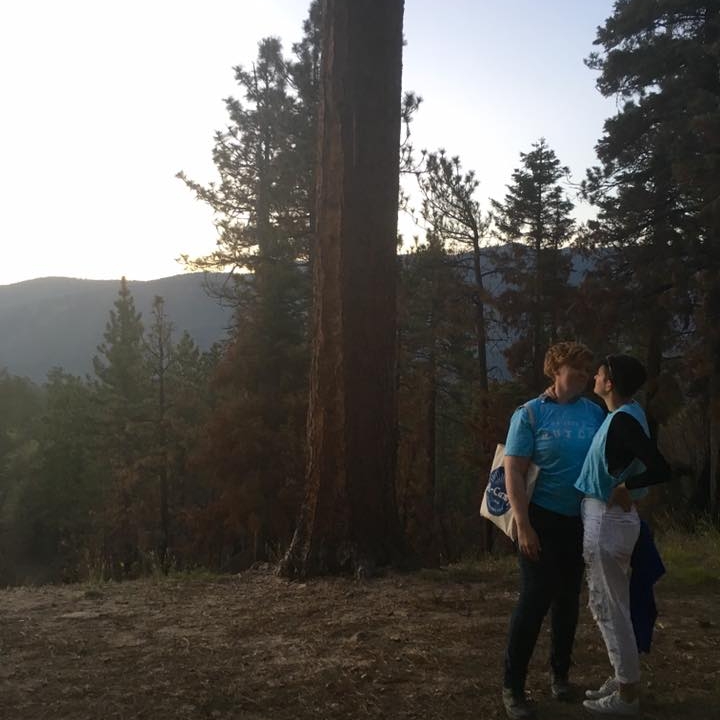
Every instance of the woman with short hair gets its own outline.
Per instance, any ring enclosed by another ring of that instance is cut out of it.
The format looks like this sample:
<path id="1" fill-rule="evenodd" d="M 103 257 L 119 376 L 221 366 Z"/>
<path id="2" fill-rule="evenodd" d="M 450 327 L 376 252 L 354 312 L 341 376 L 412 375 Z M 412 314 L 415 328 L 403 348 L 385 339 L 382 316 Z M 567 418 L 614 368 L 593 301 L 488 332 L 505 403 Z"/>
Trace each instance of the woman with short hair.
<path id="1" fill-rule="evenodd" d="M 552 346 L 545 356 L 545 373 L 553 382 L 552 389 L 518 408 L 512 417 L 506 442 L 504 463 L 507 491 L 517 527 L 521 587 L 518 601 L 511 618 L 504 667 L 503 704 L 509 719 L 516 720 L 534 717 L 534 705 L 525 697 L 525 685 L 529 662 L 545 617 L 551 609 L 551 690 L 554 698 L 567 701 L 571 696 L 568 678 L 578 617 L 583 568 L 580 504 L 583 496 L 574 487 L 593 437 L 603 421 L 605 413 L 597 404 L 582 396 L 590 379 L 593 355 L 586 346 L 573 342 L 563 342 Z M 527 498 L 525 478 L 531 460 L 540 468 L 532 499 Z"/>
<path id="2" fill-rule="evenodd" d="M 647 493 L 646 486 L 670 479 L 671 469 L 651 439 L 645 412 L 632 398 L 646 380 L 646 370 L 636 358 L 626 355 L 609 355 L 600 366 L 595 377 L 594 393 L 604 400 L 609 412 L 594 438 L 575 486 L 583 494 L 584 554 L 589 592 L 589 606 L 603 637 L 614 673 L 598 690 L 587 691 L 584 706 L 595 714 L 638 715 L 640 668 L 638 650 L 630 614 L 630 561 L 641 529 L 635 502 Z"/>

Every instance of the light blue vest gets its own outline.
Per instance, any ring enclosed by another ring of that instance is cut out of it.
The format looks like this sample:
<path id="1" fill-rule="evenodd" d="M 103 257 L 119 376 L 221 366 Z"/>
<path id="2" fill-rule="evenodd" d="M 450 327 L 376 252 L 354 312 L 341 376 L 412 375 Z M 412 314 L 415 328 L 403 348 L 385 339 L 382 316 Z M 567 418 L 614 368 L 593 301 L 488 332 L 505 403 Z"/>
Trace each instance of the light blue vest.
<path id="1" fill-rule="evenodd" d="M 608 432 L 611 422 L 616 413 L 624 412 L 630 415 L 639 422 L 647 436 L 650 437 L 650 431 L 644 411 L 637 402 L 633 401 L 618 408 L 607 416 L 594 437 L 575 486 L 581 492 L 586 496 L 607 502 L 614 488 L 628 479 L 645 472 L 646 466 L 636 457 L 625 470 L 617 477 L 611 475 L 608 469 L 605 450 Z M 647 487 L 629 491 L 634 500 L 639 499 L 648 493 Z"/>

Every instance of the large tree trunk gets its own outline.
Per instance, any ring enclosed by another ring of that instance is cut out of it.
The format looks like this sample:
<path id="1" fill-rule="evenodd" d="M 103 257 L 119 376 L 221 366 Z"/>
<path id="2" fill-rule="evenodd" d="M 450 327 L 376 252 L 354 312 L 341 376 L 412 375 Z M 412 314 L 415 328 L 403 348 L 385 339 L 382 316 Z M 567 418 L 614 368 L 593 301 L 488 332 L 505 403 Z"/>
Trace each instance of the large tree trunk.
<path id="1" fill-rule="evenodd" d="M 292 577 L 346 571 L 364 574 L 397 558 L 402 544 L 394 490 L 396 447 L 396 250 L 399 173 L 403 0 L 325 0 L 320 114 L 319 161 L 314 269 L 314 329 L 308 424 L 309 452 L 306 493 L 299 524 L 279 572 Z"/>
<path id="2" fill-rule="evenodd" d="M 706 339 L 709 356 L 708 368 L 709 372 L 709 388 L 708 397 L 709 415 L 708 419 L 709 431 L 709 505 L 708 509 L 712 520 L 716 525 L 720 525 L 720 335 L 715 318 L 720 317 L 720 283 L 717 279 L 717 275 L 708 273 L 708 287 L 706 291 L 705 308 L 706 319 L 708 323 L 709 335 Z"/>
<path id="3" fill-rule="evenodd" d="M 532 376 L 533 390 L 539 392 L 546 386 L 546 380 L 544 374 L 544 368 L 545 344 L 543 328 L 542 297 L 542 260 L 541 237 L 537 236 L 534 240 L 535 259 L 534 278 L 534 301 L 531 313 L 533 346 L 532 351 Z"/>
<path id="4" fill-rule="evenodd" d="M 488 416 L 489 404 L 489 383 L 487 357 L 487 329 L 485 315 L 485 302 L 486 294 L 482 272 L 479 229 L 475 228 L 473 236 L 473 265 L 475 284 L 477 291 L 474 301 L 475 305 L 475 321 L 476 341 L 478 356 L 478 370 L 480 395 L 478 405 L 478 426 L 483 429 L 478 440 L 481 446 L 480 456 L 483 467 L 489 464 L 492 450 L 492 436 L 489 430 Z M 489 522 L 482 522 L 482 529 L 479 539 L 478 552 L 486 552 L 492 550 L 494 537 L 494 525 Z M 487 477 L 482 473 L 479 490 L 479 498 L 485 492 L 487 485 Z"/>
<path id="5" fill-rule="evenodd" d="M 651 409 L 653 401 L 659 391 L 659 383 L 662 370 L 662 361 L 664 342 L 667 325 L 667 313 L 661 308 L 656 306 L 651 312 L 648 325 L 648 346 L 646 360 L 647 377 L 646 392 L 646 407 L 648 411 L 647 418 L 652 437 L 657 439 L 659 424 L 657 419 Z"/>
<path id="6" fill-rule="evenodd" d="M 481 264 L 480 238 L 479 231 L 475 229 L 473 235 L 473 267 L 475 283 L 477 292 L 474 298 L 475 310 L 475 320 L 476 342 L 478 357 L 478 370 L 480 390 L 486 395 L 489 389 L 487 359 L 487 339 L 485 315 L 485 301 L 486 295 L 483 278 Z"/>

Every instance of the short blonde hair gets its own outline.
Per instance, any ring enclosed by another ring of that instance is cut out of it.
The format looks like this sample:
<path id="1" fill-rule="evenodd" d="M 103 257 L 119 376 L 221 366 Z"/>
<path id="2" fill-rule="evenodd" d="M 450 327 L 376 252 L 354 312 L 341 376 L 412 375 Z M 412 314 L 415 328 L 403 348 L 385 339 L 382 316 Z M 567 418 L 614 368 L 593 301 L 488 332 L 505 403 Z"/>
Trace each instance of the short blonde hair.
<path id="1" fill-rule="evenodd" d="M 590 369 L 594 356 L 587 346 L 581 343 L 569 341 L 571 342 L 561 342 L 552 346 L 547 350 L 544 361 L 544 373 L 548 378 L 553 379 L 561 366 L 566 365 L 576 369 Z"/>

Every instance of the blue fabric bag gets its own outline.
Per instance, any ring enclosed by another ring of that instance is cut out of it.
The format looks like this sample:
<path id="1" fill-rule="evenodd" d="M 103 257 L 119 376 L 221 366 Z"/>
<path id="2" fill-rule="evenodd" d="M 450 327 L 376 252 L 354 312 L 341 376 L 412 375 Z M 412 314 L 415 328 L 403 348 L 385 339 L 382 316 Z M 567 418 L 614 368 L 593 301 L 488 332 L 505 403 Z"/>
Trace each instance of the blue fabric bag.
<path id="1" fill-rule="evenodd" d="M 665 574 L 666 570 L 654 541 L 652 532 L 646 522 L 641 521 L 640 533 L 631 558 L 630 601 L 631 617 L 638 651 L 642 653 L 649 653 L 651 645 L 654 627 L 657 617 L 657 611 L 654 593 L 654 584 Z"/>

